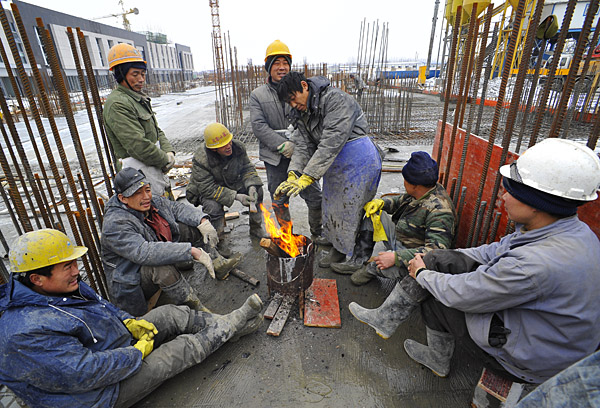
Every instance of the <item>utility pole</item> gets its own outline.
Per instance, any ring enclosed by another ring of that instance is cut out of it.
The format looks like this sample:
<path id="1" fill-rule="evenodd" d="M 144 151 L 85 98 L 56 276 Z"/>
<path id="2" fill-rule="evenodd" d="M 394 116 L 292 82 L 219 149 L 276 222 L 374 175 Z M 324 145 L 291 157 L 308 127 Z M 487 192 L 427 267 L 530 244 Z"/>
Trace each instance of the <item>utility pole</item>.
<path id="1" fill-rule="evenodd" d="M 438 12 L 439 6 L 439 0 L 436 0 L 435 3 L 434 11 L 432 21 L 432 27 L 431 31 L 429 48 L 427 61 L 426 66 L 426 77 L 429 73 L 429 69 L 431 61 L 432 52 L 436 26 Z"/>

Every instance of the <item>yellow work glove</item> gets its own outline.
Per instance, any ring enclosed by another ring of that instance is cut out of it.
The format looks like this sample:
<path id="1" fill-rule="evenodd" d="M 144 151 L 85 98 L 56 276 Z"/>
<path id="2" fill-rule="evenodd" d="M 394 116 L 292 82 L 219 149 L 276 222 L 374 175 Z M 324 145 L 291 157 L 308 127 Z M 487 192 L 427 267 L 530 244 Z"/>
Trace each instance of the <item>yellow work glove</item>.
<path id="1" fill-rule="evenodd" d="M 370 216 L 373 226 L 374 230 L 373 235 L 373 241 L 375 242 L 384 241 L 388 241 L 388 239 L 380 219 L 381 217 L 381 210 L 375 213 Z"/>
<path id="2" fill-rule="evenodd" d="M 137 320 L 135 319 L 125 319 L 123 322 L 134 338 L 138 340 L 142 338 L 144 335 L 148 335 L 148 339 L 153 339 L 154 335 L 158 333 L 158 331 L 153 323 L 147 321 L 142 319 Z"/>
<path id="3" fill-rule="evenodd" d="M 380 199 L 375 199 L 371 201 L 364 205 L 365 215 L 366 217 L 370 217 L 377 212 L 383 208 L 384 204 L 384 200 Z"/>
<path id="4" fill-rule="evenodd" d="M 285 193 L 289 196 L 295 196 L 299 194 L 303 190 L 309 186 L 314 183 L 314 179 L 307 175 L 303 174 L 296 180 L 289 182 L 289 187 Z"/>
<path id="5" fill-rule="evenodd" d="M 298 177 L 294 171 L 290 171 L 288 174 L 288 176 L 287 181 L 290 182 L 298 179 Z"/>
<path id="6" fill-rule="evenodd" d="M 153 348 L 153 344 L 154 340 L 152 339 L 148 339 L 148 335 L 143 335 L 134 346 L 137 349 L 141 352 L 142 352 L 142 360 L 146 357 L 152 352 Z"/>

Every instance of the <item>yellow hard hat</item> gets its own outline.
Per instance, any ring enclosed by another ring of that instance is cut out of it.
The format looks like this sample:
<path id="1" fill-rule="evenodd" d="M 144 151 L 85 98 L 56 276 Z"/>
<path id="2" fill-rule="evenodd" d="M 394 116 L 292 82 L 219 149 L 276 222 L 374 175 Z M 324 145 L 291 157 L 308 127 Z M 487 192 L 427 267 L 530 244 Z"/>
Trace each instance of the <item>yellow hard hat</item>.
<path id="1" fill-rule="evenodd" d="M 221 123 L 213 123 L 208 125 L 205 129 L 204 134 L 205 143 L 207 148 L 212 149 L 216 149 L 222 147 L 226 145 L 232 140 L 233 136 L 229 130 Z"/>
<path id="2" fill-rule="evenodd" d="M 108 53 L 109 70 L 113 70 L 114 67 L 121 64 L 129 62 L 141 62 L 146 63 L 141 54 L 139 50 L 131 45 L 125 43 L 121 43 L 111 47 Z"/>
<path id="3" fill-rule="evenodd" d="M 14 273 L 18 273 L 30 271 L 60 263 L 74 260 L 82 256 L 87 252 L 88 248 L 83 246 L 76 246 L 71 241 L 63 232 L 52 229 L 40 229 L 40 230 L 28 232 L 18 238 L 13 244 L 9 254 L 10 269 Z"/>
<path id="4" fill-rule="evenodd" d="M 267 62 L 268 57 L 275 55 L 286 55 L 290 57 L 291 60 L 292 56 L 288 47 L 288 46 L 279 40 L 276 40 L 270 44 L 269 45 L 266 51 L 265 62 Z"/>

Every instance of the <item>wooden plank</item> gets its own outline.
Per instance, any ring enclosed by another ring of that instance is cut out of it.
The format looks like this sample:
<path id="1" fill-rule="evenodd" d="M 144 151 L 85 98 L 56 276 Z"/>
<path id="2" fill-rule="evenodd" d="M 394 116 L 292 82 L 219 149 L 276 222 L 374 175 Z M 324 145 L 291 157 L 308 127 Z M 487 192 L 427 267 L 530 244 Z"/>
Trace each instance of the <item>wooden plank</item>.
<path id="1" fill-rule="evenodd" d="M 148 300 L 147 305 L 148 309 L 147 310 L 148 312 L 152 310 L 155 306 L 162 292 L 162 289 L 159 288 L 155 293 L 156 294 L 152 295 L 150 299 Z"/>
<path id="2" fill-rule="evenodd" d="M 285 257 L 289 258 L 289 255 L 274 242 L 271 239 L 267 238 L 262 238 L 259 245 L 262 247 L 273 256 L 281 258 L 281 257 Z"/>
<path id="3" fill-rule="evenodd" d="M 265 311 L 264 314 L 264 318 L 271 319 L 274 317 L 283 299 L 282 295 L 278 293 L 275 293 L 269 305 Z"/>
<path id="4" fill-rule="evenodd" d="M 234 211 L 236 212 L 229 212 L 225 214 L 225 218 L 226 222 L 228 220 L 239 218 L 240 214 L 238 211 Z"/>
<path id="5" fill-rule="evenodd" d="M 285 295 L 282 303 L 272 321 L 267 331 L 267 334 L 273 336 L 279 336 L 281 333 L 286 322 L 292 307 L 295 301 L 295 296 Z"/>
<path id="6" fill-rule="evenodd" d="M 337 284 L 335 279 L 314 279 L 312 285 L 306 290 L 305 302 L 304 325 L 314 327 L 337 328 L 341 328 L 341 320 L 338 295 L 337 290 Z"/>

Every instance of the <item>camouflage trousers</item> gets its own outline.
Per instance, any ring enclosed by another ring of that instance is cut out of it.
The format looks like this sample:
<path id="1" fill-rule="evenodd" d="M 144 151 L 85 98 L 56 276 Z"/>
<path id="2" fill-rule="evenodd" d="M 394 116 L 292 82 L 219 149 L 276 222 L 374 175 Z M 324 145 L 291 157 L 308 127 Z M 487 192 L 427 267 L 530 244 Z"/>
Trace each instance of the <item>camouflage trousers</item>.
<path id="1" fill-rule="evenodd" d="M 230 339 L 235 333 L 235 328 L 224 320 L 215 318 L 211 313 L 195 311 L 186 306 L 165 305 L 154 309 L 140 318 L 153 323 L 158 328 L 158 333 L 154 339 L 154 349 L 143 361 L 140 370 L 132 376 L 120 382 L 119 395 L 114 407 L 121 408 L 129 407 L 148 395 L 166 380 L 199 363 Z"/>

